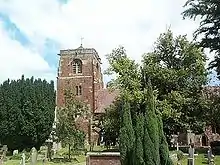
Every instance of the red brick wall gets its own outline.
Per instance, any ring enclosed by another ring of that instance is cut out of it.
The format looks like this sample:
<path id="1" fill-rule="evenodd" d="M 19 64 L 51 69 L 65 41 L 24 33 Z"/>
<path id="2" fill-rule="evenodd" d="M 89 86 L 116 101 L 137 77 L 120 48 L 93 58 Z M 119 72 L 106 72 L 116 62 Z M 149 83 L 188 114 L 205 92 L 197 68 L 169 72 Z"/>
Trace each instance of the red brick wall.
<path id="1" fill-rule="evenodd" d="M 87 161 L 86 165 L 121 165 L 120 158 L 120 156 L 109 156 L 105 155 L 107 156 L 100 155 L 100 156 L 97 155 L 93 156 L 91 155 L 87 157 Z"/>

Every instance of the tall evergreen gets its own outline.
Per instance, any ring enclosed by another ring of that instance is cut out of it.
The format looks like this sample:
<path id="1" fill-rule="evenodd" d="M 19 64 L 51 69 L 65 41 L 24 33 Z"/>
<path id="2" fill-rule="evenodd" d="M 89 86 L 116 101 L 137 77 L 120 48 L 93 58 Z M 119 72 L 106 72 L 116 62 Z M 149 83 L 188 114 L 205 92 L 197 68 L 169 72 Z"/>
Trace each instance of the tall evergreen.
<path id="1" fill-rule="evenodd" d="M 140 69 L 138 65 L 133 61 L 128 58 L 123 47 L 120 47 L 112 52 L 112 54 L 108 55 L 108 59 L 110 64 L 110 68 L 108 69 L 108 73 L 117 73 L 117 78 L 112 84 L 120 90 L 120 94 L 117 101 L 117 104 L 114 105 L 117 111 L 119 111 L 119 121 L 120 125 L 119 138 L 119 144 L 121 156 L 121 161 L 122 165 L 171 165 L 173 164 L 169 156 L 169 152 L 167 143 L 165 137 L 163 133 L 163 129 L 162 120 L 160 119 L 160 115 L 156 111 L 156 99 L 151 85 L 150 80 L 146 80 L 146 74 L 144 74 L 144 70 Z"/>
<path id="2" fill-rule="evenodd" d="M 173 163 L 169 156 L 168 143 L 167 145 L 166 139 L 163 132 L 163 128 L 162 121 L 160 117 L 156 112 L 155 100 L 156 101 L 150 82 L 148 82 L 144 90 L 139 93 L 143 94 L 141 99 L 136 101 L 129 99 L 132 97 L 131 93 L 124 91 L 121 95 L 122 102 L 123 102 L 121 111 L 122 111 L 121 119 L 120 140 L 120 148 L 122 163 L 124 165 L 172 165 Z M 132 116 L 132 112 L 136 114 Z"/>
<path id="3" fill-rule="evenodd" d="M 8 145 L 8 148 L 11 150 L 17 149 L 21 150 L 26 149 L 33 147 L 39 148 L 45 141 L 48 137 L 52 129 L 52 125 L 54 120 L 55 98 L 54 83 L 50 81 L 50 83 L 45 80 L 30 78 L 25 79 L 23 75 L 22 78 L 17 80 L 8 80 L 4 82 L 0 85 L 0 143 Z"/>
<path id="4" fill-rule="evenodd" d="M 119 135 L 120 141 L 120 146 L 121 156 L 124 165 L 132 165 L 133 163 L 133 149 L 135 140 L 134 129 L 133 127 L 131 114 L 130 110 L 130 106 L 128 102 L 126 101 L 122 104 L 124 104 L 122 108 L 122 112 L 121 127 Z"/>

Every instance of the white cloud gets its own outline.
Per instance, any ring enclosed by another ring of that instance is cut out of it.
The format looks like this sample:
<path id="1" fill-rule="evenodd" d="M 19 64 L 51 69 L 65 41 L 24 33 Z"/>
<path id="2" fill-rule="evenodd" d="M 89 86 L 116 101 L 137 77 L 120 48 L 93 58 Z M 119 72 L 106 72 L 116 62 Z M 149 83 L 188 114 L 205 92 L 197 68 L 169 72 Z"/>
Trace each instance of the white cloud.
<path id="1" fill-rule="evenodd" d="M 20 78 L 23 73 L 26 76 L 30 76 L 34 75 L 37 77 L 50 78 L 54 79 L 51 73 L 50 67 L 49 67 L 47 63 L 40 55 L 35 52 L 32 51 L 26 47 L 24 47 L 17 41 L 10 38 L 3 28 L 2 22 L 0 20 L 0 51 L 1 49 L 0 58 L 0 71 L 1 69 L 0 76 L 0 82 L 7 79 L 8 78 Z"/>
<path id="2" fill-rule="evenodd" d="M 103 67 L 106 68 L 106 61 L 104 55 L 111 52 L 111 50 L 121 44 L 127 49 L 128 55 L 139 62 L 142 54 L 150 50 L 160 33 L 164 32 L 170 25 L 175 34 L 188 34 L 189 38 L 192 39 L 192 33 L 198 25 L 198 23 L 188 20 L 182 20 L 181 12 L 184 10 L 183 7 L 185 0 L 105 0 L 71 0 L 67 3 L 62 5 L 56 0 L 12 0 L 8 1 L 4 0 L 0 0 L 0 11 L 8 15 L 18 28 L 26 34 L 30 38 L 34 45 L 40 49 L 46 38 L 49 38 L 61 44 L 62 49 L 79 47 L 80 41 L 80 37 L 84 36 L 84 47 L 94 47 L 99 53 L 104 63 Z"/>

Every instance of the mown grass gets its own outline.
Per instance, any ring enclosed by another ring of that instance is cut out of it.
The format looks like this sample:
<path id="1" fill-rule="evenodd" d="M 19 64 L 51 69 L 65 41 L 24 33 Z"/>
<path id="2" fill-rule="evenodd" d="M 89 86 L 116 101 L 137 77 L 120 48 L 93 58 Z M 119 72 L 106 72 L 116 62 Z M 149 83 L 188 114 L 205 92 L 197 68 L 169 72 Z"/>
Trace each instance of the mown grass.
<path id="1" fill-rule="evenodd" d="M 47 161 L 43 163 L 43 161 L 41 160 L 38 161 L 36 165 L 44 165 L 42 164 L 47 165 L 67 165 L 78 164 L 82 163 L 86 161 L 86 159 L 85 155 L 78 155 L 80 156 L 75 156 L 71 162 L 63 162 L 63 160 L 49 161 L 51 162 Z M 18 165 L 20 164 L 20 160 L 6 160 L 8 161 L 4 162 L 4 165 Z M 26 164 L 30 164 L 30 162 L 26 162 Z"/>
<path id="2" fill-rule="evenodd" d="M 207 164 L 207 160 L 203 154 L 201 154 L 195 157 L 195 165 L 203 165 Z M 215 159 L 214 160 L 216 165 L 220 165 L 220 156 L 215 156 Z M 184 156 L 184 159 L 182 161 L 182 165 L 187 165 L 187 156 Z M 175 165 L 177 165 L 177 162 L 175 162 Z"/>

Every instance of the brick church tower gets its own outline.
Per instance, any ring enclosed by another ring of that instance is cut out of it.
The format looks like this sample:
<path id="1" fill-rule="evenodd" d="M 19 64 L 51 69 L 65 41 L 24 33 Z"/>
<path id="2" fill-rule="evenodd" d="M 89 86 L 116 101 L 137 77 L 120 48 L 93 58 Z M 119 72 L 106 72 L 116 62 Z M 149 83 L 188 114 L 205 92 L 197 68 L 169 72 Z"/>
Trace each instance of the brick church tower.
<path id="1" fill-rule="evenodd" d="M 101 60 L 97 52 L 94 48 L 83 48 L 82 45 L 76 49 L 60 50 L 60 54 L 58 54 L 60 57 L 59 62 L 57 82 L 57 95 L 56 102 L 57 106 L 56 110 L 64 106 L 64 93 L 66 89 L 73 89 L 76 93 L 76 98 L 86 103 L 89 107 L 91 111 L 93 123 L 98 120 L 99 120 L 99 116 L 105 113 L 105 108 L 109 106 L 113 101 L 117 95 L 117 92 L 111 92 L 107 89 L 104 88 L 102 72 L 101 71 Z M 89 119 L 83 119 L 79 121 L 81 129 L 89 135 L 90 133 L 91 140 L 96 143 L 98 138 L 99 138 L 99 134 L 100 128 L 96 127 L 96 128 L 89 125 Z M 56 121 L 56 114 L 55 119 Z"/>
<path id="2" fill-rule="evenodd" d="M 59 56 L 60 54 L 57 82 L 57 106 L 58 108 L 63 106 L 64 104 L 64 90 L 68 88 L 69 89 L 73 89 L 76 93 L 76 97 L 85 102 L 89 105 L 92 112 L 94 112 L 96 107 L 96 99 L 95 99 L 97 91 L 103 88 L 103 80 L 101 70 L 101 60 L 98 54 L 95 49 L 91 48 L 83 48 L 82 45 L 79 48 L 75 49 L 61 50 Z"/>

